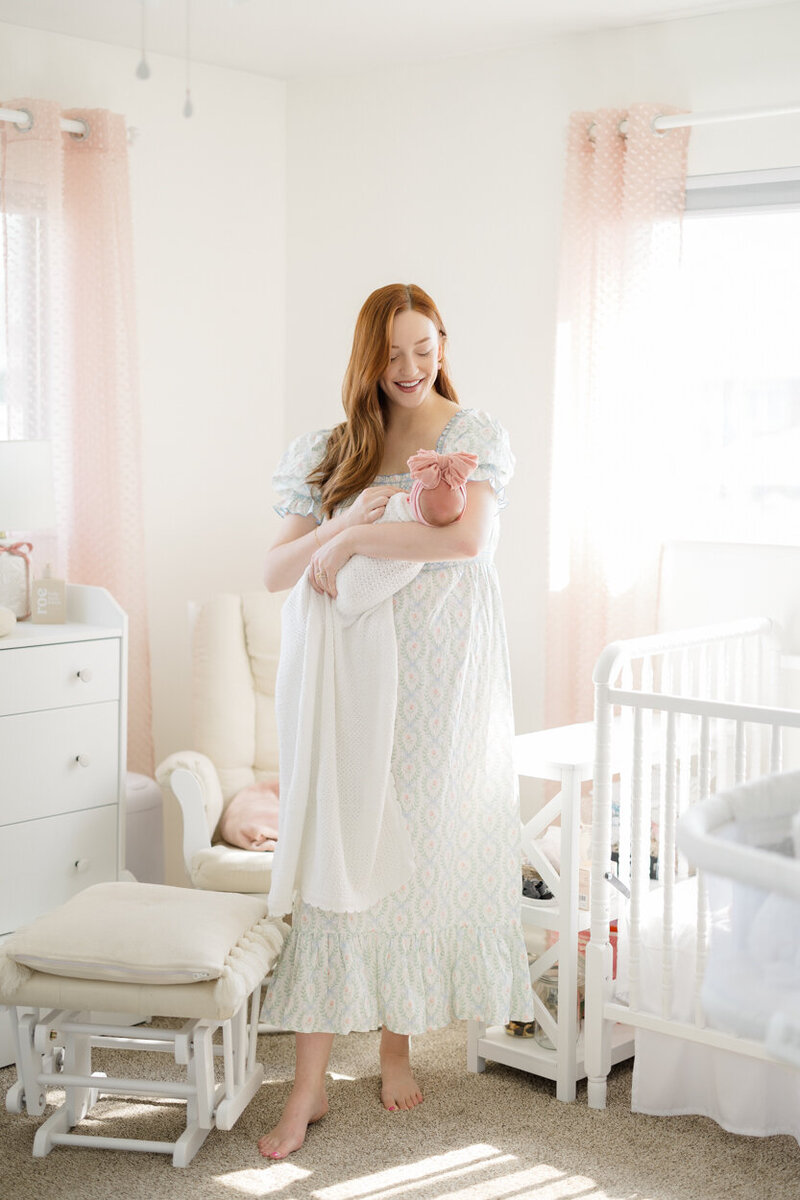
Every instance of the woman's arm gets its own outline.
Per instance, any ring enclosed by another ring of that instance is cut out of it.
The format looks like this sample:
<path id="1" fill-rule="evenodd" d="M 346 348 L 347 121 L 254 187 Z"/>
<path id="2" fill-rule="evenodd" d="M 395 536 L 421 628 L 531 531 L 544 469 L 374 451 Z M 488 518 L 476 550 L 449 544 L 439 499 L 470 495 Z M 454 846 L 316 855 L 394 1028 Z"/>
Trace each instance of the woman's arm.
<path id="1" fill-rule="evenodd" d="M 445 527 L 437 528 L 427 527 L 417 522 L 386 522 L 353 526 L 341 531 L 321 548 L 316 548 L 312 555 L 312 575 L 319 589 L 336 596 L 335 578 L 338 571 L 353 554 L 362 554 L 371 557 L 425 562 L 448 561 L 476 557 L 488 543 L 497 508 L 494 491 L 488 482 L 467 483 L 467 503 L 462 520 Z"/>
<path id="2" fill-rule="evenodd" d="M 315 531 L 319 528 L 313 516 L 303 517 L 292 513 L 283 518 L 280 535 L 269 549 L 265 560 L 264 581 L 268 591 L 275 592 L 294 586 L 308 564 L 314 551 L 320 548 Z"/>
<path id="3" fill-rule="evenodd" d="M 280 534 L 268 551 L 265 563 L 264 580 L 268 591 L 274 592 L 293 587 L 308 565 L 313 554 L 344 530 L 360 524 L 374 522 L 381 516 L 390 496 L 400 489 L 388 485 L 366 488 L 346 510 L 318 526 L 313 516 L 304 517 L 291 513 L 284 518 Z"/>

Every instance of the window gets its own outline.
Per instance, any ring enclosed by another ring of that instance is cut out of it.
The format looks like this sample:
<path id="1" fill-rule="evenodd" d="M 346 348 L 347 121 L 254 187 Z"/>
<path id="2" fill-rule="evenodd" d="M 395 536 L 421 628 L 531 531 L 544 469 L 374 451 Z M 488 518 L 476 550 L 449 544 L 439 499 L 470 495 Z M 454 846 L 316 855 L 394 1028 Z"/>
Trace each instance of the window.
<path id="1" fill-rule="evenodd" d="M 800 339 L 796 330 L 800 308 L 800 169 L 690 180 L 672 337 L 678 353 L 682 395 L 674 399 L 679 428 L 675 486 L 666 523 L 669 537 L 679 539 L 800 544 Z"/>

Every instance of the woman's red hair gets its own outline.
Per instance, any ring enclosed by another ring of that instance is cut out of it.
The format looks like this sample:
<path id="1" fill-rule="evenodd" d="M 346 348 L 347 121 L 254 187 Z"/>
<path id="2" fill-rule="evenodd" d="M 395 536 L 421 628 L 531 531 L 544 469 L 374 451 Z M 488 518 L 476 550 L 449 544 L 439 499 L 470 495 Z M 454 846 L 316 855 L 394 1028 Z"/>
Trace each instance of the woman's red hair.
<path id="1" fill-rule="evenodd" d="M 390 362 L 392 322 L 396 313 L 411 310 L 420 312 L 432 321 L 441 336 L 442 359 L 435 385 L 436 392 L 457 404 L 458 397 L 448 375 L 445 359 L 446 332 L 439 312 L 430 296 L 416 285 L 391 284 L 378 289 L 367 298 L 357 318 L 350 358 L 343 382 L 342 397 L 346 420 L 331 431 L 324 458 L 307 480 L 320 486 L 323 513 L 329 518 L 338 506 L 370 485 L 377 475 L 384 453 L 387 402 L 379 383 Z"/>

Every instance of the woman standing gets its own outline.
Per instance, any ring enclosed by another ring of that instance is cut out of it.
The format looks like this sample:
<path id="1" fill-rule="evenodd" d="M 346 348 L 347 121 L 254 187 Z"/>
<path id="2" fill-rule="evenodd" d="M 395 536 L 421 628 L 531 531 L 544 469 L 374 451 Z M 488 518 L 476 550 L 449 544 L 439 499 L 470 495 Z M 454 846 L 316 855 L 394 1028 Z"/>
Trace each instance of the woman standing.
<path id="1" fill-rule="evenodd" d="M 420 575 L 393 597 L 399 683 L 391 767 L 397 796 L 413 844 L 414 870 L 410 881 L 365 911 L 334 913 L 295 900 L 291 933 L 268 987 L 263 1018 L 298 1033 L 295 1084 L 279 1124 L 258 1142 L 262 1155 L 279 1159 L 301 1145 L 308 1125 L 327 1113 L 324 1079 L 334 1033 L 381 1029 L 381 1099 L 386 1110 L 411 1109 L 423 1099 L 409 1063 L 409 1036 L 465 1018 L 492 1024 L 533 1017 L 529 975 L 520 922 L 520 863 L 517 785 L 512 759 L 513 722 L 505 630 L 493 556 L 498 536 L 498 514 L 514 462 L 504 428 L 482 411 L 461 408 L 446 369 L 446 330 L 432 299 L 417 286 L 391 285 L 371 293 L 358 316 L 343 392 L 346 420 L 336 428 L 296 438 L 282 457 L 274 481 L 286 523 L 267 557 L 265 580 L 270 591 L 292 587 L 307 568 L 313 589 L 336 596 L 336 573 L 353 554 L 424 562 Z M 421 449 L 475 453 L 479 462 L 468 484 L 464 519 L 446 527 L 378 521 L 392 493 L 411 488 L 407 460 Z"/>

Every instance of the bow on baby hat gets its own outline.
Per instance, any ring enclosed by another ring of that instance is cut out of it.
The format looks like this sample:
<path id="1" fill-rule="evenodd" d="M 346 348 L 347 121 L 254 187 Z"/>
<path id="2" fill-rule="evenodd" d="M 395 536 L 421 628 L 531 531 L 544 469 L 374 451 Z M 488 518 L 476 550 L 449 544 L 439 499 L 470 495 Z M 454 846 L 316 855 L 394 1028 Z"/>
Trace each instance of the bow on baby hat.
<path id="1" fill-rule="evenodd" d="M 474 454 L 466 452 L 442 453 L 422 449 L 408 460 L 408 465 L 412 479 L 419 482 L 424 489 L 436 488 L 440 482 L 445 482 L 454 490 L 464 485 L 466 481 L 478 464 L 478 457 Z"/>

